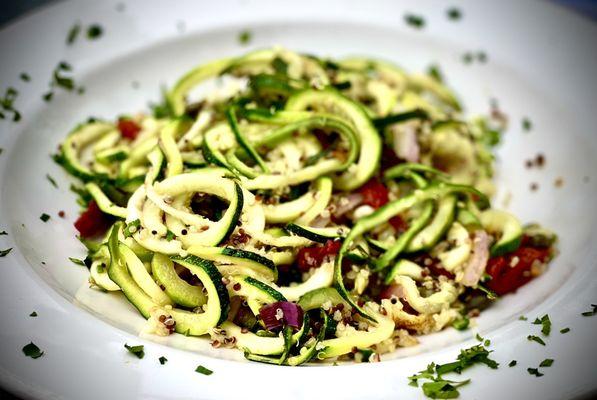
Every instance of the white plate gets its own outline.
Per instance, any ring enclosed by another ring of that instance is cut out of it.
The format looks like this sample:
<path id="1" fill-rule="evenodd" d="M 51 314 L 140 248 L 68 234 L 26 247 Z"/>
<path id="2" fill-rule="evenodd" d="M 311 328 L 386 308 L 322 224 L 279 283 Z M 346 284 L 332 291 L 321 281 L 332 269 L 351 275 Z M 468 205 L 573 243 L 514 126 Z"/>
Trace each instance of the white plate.
<path id="1" fill-rule="evenodd" d="M 145 108 L 148 100 L 158 100 L 160 85 L 173 83 L 180 74 L 195 65 L 211 59 L 277 44 L 301 51 L 331 56 L 360 55 L 390 59 L 412 70 L 421 70 L 433 62 L 439 62 L 452 87 L 456 88 L 470 113 L 488 112 L 490 99 L 495 97 L 510 118 L 511 126 L 499 151 L 499 192 L 495 205 L 511 195 L 510 208 L 526 222 L 536 220 L 558 231 L 561 253 L 546 274 L 496 304 L 477 320 L 479 333 L 491 339 L 495 357 L 502 365 L 497 371 L 478 366 L 465 373 L 473 382 L 461 390 L 463 398 L 570 398 L 595 391 L 596 319 L 579 315 L 597 301 L 595 273 L 597 222 L 594 206 L 597 192 L 596 80 L 597 62 L 597 26 L 547 3 L 456 1 L 445 2 L 343 1 L 260 2 L 238 1 L 198 2 L 178 0 L 174 2 L 133 1 L 120 11 L 116 1 L 59 3 L 24 18 L 0 31 L 0 83 L 17 87 L 20 93 L 16 103 L 24 118 L 19 124 L 0 120 L 0 186 L 0 230 L 7 229 L 9 236 L 0 236 L 0 248 L 15 247 L 10 255 L 0 260 L 0 383 L 22 397 L 79 399 L 136 398 L 261 398 L 279 395 L 288 398 L 422 398 L 421 390 L 408 386 L 406 377 L 433 362 L 453 361 L 459 349 L 474 344 L 473 330 L 462 333 L 450 330 L 423 338 L 420 346 L 401 350 L 377 364 L 285 368 L 242 362 L 237 351 L 212 349 L 204 339 L 171 339 L 161 345 L 136 335 L 143 318 L 117 296 L 98 293 L 86 288 L 87 270 L 71 264 L 66 257 L 83 255 L 72 225 L 78 211 L 68 187 L 71 180 L 48 158 L 68 131 L 78 122 L 92 116 L 111 118 Z M 54 67 L 62 60 L 72 63 L 77 82 L 85 86 L 85 95 L 59 93 L 48 105 L 41 100 Z M 103 38 L 92 42 L 80 37 L 74 46 L 65 46 L 67 31 L 77 19 L 85 24 L 98 22 L 106 29 Z M 539 332 L 539 327 L 517 319 L 523 313 L 531 319 L 548 312 L 555 326 L 546 347 L 527 341 L 527 335 Z M 465 66 L 460 59 L 466 51 L 486 50 L 489 63 Z M 402 16 L 409 11 L 425 15 L 426 27 L 419 31 L 406 26 Z M 46 354 L 37 361 L 23 356 L 20 349 L 32 339 Z M 540 152 L 546 155 L 547 163 L 543 170 L 526 171 L 524 161 Z M 537 379 L 526 372 L 546 358 L 555 358 L 554 366 L 544 369 L 545 376 Z M 145 344 L 146 357 L 139 361 L 124 350 L 122 344 Z M 456 3 L 465 13 L 461 22 L 450 22 L 444 11 Z M 237 34 L 248 27 L 254 34 L 248 47 L 238 45 Z M 533 132 L 523 134 L 520 121 L 525 116 L 532 118 Z M 199 363 L 216 371 L 209 377 L 193 371 Z M 18 75 L 25 70 L 33 77 L 30 83 L 19 82 Z M 46 172 L 57 178 L 59 189 L 53 188 L 45 178 Z M 53 216 L 47 224 L 38 220 L 43 211 Z M 565 180 L 562 189 L 553 187 L 558 176 Z M 157 359 L 164 354 L 170 361 L 161 367 Z M 529 191 L 530 182 L 539 182 L 538 192 Z M 57 218 L 57 211 L 66 210 L 67 219 Z M 570 326 L 571 332 L 563 336 L 558 329 Z M 511 359 L 518 359 L 518 367 L 507 368 Z M 38 318 L 27 316 L 36 310 Z"/>

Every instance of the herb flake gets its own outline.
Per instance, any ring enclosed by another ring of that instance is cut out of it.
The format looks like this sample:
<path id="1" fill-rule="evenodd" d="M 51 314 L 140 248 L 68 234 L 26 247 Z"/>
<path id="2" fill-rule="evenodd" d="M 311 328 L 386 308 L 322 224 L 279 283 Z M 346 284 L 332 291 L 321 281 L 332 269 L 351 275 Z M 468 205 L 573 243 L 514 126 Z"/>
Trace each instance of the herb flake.
<path id="1" fill-rule="evenodd" d="M 37 317 L 38 315 L 36 311 L 34 311 L 28 315 L 31 317 Z"/>
<path id="2" fill-rule="evenodd" d="M 6 256 L 11 252 L 12 248 L 7 248 L 9 249 L 1 250 L 0 251 L 0 257 L 4 257 Z"/>
<path id="3" fill-rule="evenodd" d="M 407 24 L 408 25 L 416 29 L 420 29 L 424 28 L 425 24 L 425 20 L 422 16 L 409 13 L 404 15 L 404 20 Z"/>
<path id="4" fill-rule="evenodd" d="M 561 334 L 565 334 L 569 332 L 570 332 L 570 328 L 568 327 L 561 329 L 560 332 Z"/>
<path id="5" fill-rule="evenodd" d="M 469 318 L 465 317 L 467 316 L 462 316 L 462 318 L 457 319 L 453 321 L 452 325 L 455 329 L 460 330 L 464 330 L 468 329 L 470 322 Z"/>
<path id="6" fill-rule="evenodd" d="M 195 370 L 195 372 L 205 375 L 210 375 L 214 372 L 213 371 L 201 365 L 199 365 Z"/>
<path id="7" fill-rule="evenodd" d="M 81 27 L 80 23 L 76 23 L 70 28 L 68 32 L 66 41 L 67 45 L 72 45 L 76 40 L 80 32 L 81 28 Z"/>
<path id="8" fill-rule="evenodd" d="M 248 30 L 243 30 L 245 31 L 241 31 L 238 36 L 238 42 L 242 45 L 248 45 L 250 42 L 252 38 L 252 33 Z"/>
<path id="9" fill-rule="evenodd" d="M 22 72 L 20 75 L 20 79 L 25 82 L 30 82 L 31 78 L 29 74 L 25 72 Z"/>
<path id="10" fill-rule="evenodd" d="M 22 352 L 23 352 L 25 356 L 32 357 L 30 358 L 36 359 L 40 357 L 44 354 L 44 352 L 40 350 L 41 349 L 32 342 L 29 343 L 22 348 Z"/>
<path id="11" fill-rule="evenodd" d="M 462 17 L 462 12 L 459 8 L 455 7 L 450 7 L 446 12 L 446 14 L 449 20 L 453 21 L 457 21 L 461 19 Z"/>
<path id="12" fill-rule="evenodd" d="M 86 33 L 87 39 L 93 40 L 97 39 L 103 35 L 103 27 L 98 24 L 91 24 L 87 29 Z"/>
<path id="13" fill-rule="evenodd" d="M 166 357 L 162 356 L 160 358 L 159 356 L 159 361 L 161 365 L 165 365 L 168 360 Z"/>
<path id="14" fill-rule="evenodd" d="M 43 213 L 42 215 L 41 213 L 40 220 L 42 220 L 44 223 L 51 219 L 50 215 L 49 215 L 45 213 Z"/>
<path id="15" fill-rule="evenodd" d="M 509 367 L 513 367 L 517 365 L 517 360 L 512 360 L 508 365 Z"/>
<path id="16" fill-rule="evenodd" d="M 522 127 L 524 131 L 528 132 L 532 130 L 532 122 L 528 117 L 524 117 L 522 120 Z"/>
<path id="17" fill-rule="evenodd" d="M 536 318 L 533 322 L 533 324 L 538 325 L 542 325 L 542 327 L 541 331 L 545 336 L 549 336 L 549 335 L 551 331 L 551 322 L 549 316 L 546 314 L 540 318 Z"/>
<path id="18" fill-rule="evenodd" d="M 537 368 L 527 368 L 528 373 L 537 377 L 540 377 L 545 375 L 539 371 Z"/>
<path id="19" fill-rule="evenodd" d="M 73 257 L 72 257 L 67 258 L 73 263 L 77 265 L 83 266 L 87 266 L 86 265 L 84 261 Z"/>
<path id="20" fill-rule="evenodd" d="M 549 367 L 553 365 L 554 361 L 553 359 L 545 359 L 540 363 L 539 367 Z"/>
<path id="21" fill-rule="evenodd" d="M 144 349 L 144 345 L 139 345 L 131 346 L 127 344 L 123 345 L 129 352 L 137 357 L 137 358 L 141 359 L 145 356 Z"/>
<path id="22" fill-rule="evenodd" d="M 586 317 L 593 316 L 596 314 L 597 314 L 597 304 L 591 304 L 592 310 L 581 313 L 581 315 Z"/>
<path id="23" fill-rule="evenodd" d="M 547 344 L 539 337 L 534 335 L 528 335 L 527 338 L 530 341 L 534 341 L 544 346 Z"/>
<path id="24" fill-rule="evenodd" d="M 48 174 L 46 174 L 46 178 L 52 185 L 53 186 L 56 188 L 58 188 L 58 186 L 54 178 Z"/>

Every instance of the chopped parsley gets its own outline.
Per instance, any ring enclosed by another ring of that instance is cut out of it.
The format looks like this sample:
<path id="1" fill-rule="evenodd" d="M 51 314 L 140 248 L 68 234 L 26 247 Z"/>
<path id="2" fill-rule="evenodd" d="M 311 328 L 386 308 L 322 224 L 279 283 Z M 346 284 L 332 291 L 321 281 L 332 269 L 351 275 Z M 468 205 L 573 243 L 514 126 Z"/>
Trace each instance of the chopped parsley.
<path id="1" fill-rule="evenodd" d="M 12 248 L 7 248 L 9 249 L 1 250 L 0 251 L 0 257 L 4 257 L 6 256 L 11 252 Z"/>
<path id="2" fill-rule="evenodd" d="M 422 16 L 409 13 L 404 15 L 404 21 L 410 26 L 416 29 L 422 29 L 425 25 L 425 20 Z"/>
<path id="3" fill-rule="evenodd" d="M 144 345 L 128 346 L 130 345 L 126 344 L 124 346 L 129 352 L 137 357 L 137 358 L 141 359 L 145 356 L 144 349 Z"/>
<path id="4" fill-rule="evenodd" d="M 461 350 L 456 361 L 450 363 L 438 365 L 434 363 L 429 364 L 426 370 L 424 370 L 408 378 L 411 386 L 418 387 L 418 381 L 422 379 L 428 380 L 422 386 L 423 393 L 428 397 L 433 398 L 455 398 L 459 396 L 457 388 L 470 382 L 470 380 L 454 381 L 444 379 L 442 375 L 450 372 L 454 372 L 459 374 L 464 370 L 476 364 L 484 364 L 493 369 L 498 368 L 499 364 L 494 360 L 489 358 L 490 351 L 486 349 L 483 345 L 477 345 L 470 348 Z"/>
<path id="5" fill-rule="evenodd" d="M 532 130 L 532 122 L 529 118 L 525 117 L 524 117 L 522 121 L 522 127 L 524 131 L 528 131 L 527 132 Z"/>
<path id="6" fill-rule="evenodd" d="M 77 265 L 86 266 L 85 261 L 72 257 L 67 258 L 72 262 Z"/>
<path id="7" fill-rule="evenodd" d="M 62 61 L 55 68 L 53 72 L 53 79 L 51 83 L 51 87 L 59 87 L 64 89 L 68 91 L 72 91 L 75 87 L 75 84 L 73 78 L 65 75 L 64 73 L 73 71 L 71 65 L 66 62 Z"/>
<path id="8" fill-rule="evenodd" d="M 56 188 L 58 188 L 58 186 L 54 178 L 52 177 L 48 174 L 46 174 L 46 177 L 49 182 Z"/>
<path id="9" fill-rule="evenodd" d="M 584 312 L 580 315 L 588 317 L 589 316 L 595 316 L 593 315 L 597 314 L 597 304 L 591 304 L 592 309 L 593 310 Z"/>
<path id="10" fill-rule="evenodd" d="M 50 215 L 49 215 L 45 213 L 44 213 L 40 216 L 40 220 L 44 221 L 42 222 L 46 222 L 51 219 Z"/>
<path id="11" fill-rule="evenodd" d="M 246 30 L 243 31 L 238 34 L 238 40 L 241 45 L 245 45 L 249 44 L 252 38 L 252 34 L 250 31 Z"/>
<path id="12" fill-rule="evenodd" d="M 123 232 L 125 238 L 131 237 L 135 232 L 137 232 L 140 227 L 140 220 L 136 219 L 127 224 Z"/>
<path id="13" fill-rule="evenodd" d="M 86 35 L 88 39 L 93 40 L 97 39 L 102 36 L 103 32 L 103 27 L 98 24 L 92 24 L 87 28 Z"/>
<path id="14" fill-rule="evenodd" d="M 471 64 L 473 60 L 473 56 L 472 53 L 468 52 L 467 52 L 462 56 L 462 60 L 464 64 Z"/>
<path id="15" fill-rule="evenodd" d="M 167 229 L 166 239 L 168 242 L 174 239 L 175 238 L 175 234 L 172 231 L 168 230 Z"/>
<path id="16" fill-rule="evenodd" d="M 0 119 L 4 119 L 7 115 L 12 113 L 12 118 L 13 122 L 17 122 L 21 120 L 21 115 L 19 111 L 15 109 L 14 104 L 18 95 L 18 91 L 12 87 L 8 87 L 3 97 L 0 97 L 0 108 L 3 112 L 0 112 Z"/>
<path id="17" fill-rule="evenodd" d="M 441 83 L 443 82 L 443 75 L 438 64 L 433 64 L 428 67 L 427 73 L 430 76 L 438 82 Z"/>
<path id="18" fill-rule="evenodd" d="M 279 57 L 275 57 L 272 61 L 272 66 L 276 72 L 278 74 L 283 75 L 287 75 L 288 65 L 288 63 L 283 60 L 283 59 Z"/>
<path id="19" fill-rule="evenodd" d="M 166 357 L 162 356 L 160 358 L 159 356 L 159 361 L 161 365 L 165 365 L 165 363 L 169 360 Z"/>
<path id="20" fill-rule="evenodd" d="M 549 335 L 551 331 L 551 322 L 548 315 L 546 314 L 540 318 L 536 318 L 533 324 L 538 325 L 542 325 L 542 327 L 541 331 L 545 336 L 549 336 Z"/>
<path id="21" fill-rule="evenodd" d="M 81 30 L 81 24 L 79 23 L 75 23 L 69 30 L 66 41 L 67 45 L 72 45 L 76 40 Z"/>
<path id="22" fill-rule="evenodd" d="M 30 75 L 25 72 L 22 72 L 20 75 L 20 79 L 25 82 L 29 82 L 31 79 Z"/>
<path id="23" fill-rule="evenodd" d="M 544 346 L 547 344 L 539 337 L 534 335 L 528 335 L 527 338 L 530 341 L 534 341 Z"/>
<path id="24" fill-rule="evenodd" d="M 561 335 L 562 334 L 565 334 L 569 332 L 571 330 L 569 329 L 571 328 L 567 327 L 560 330 Z"/>
<path id="25" fill-rule="evenodd" d="M 50 102 L 52 100 L 54 92 L 50 91 L 46 93 L 42 96 L 42 99 L 47 102 Z"/>
<path id="26" fill-rule="evenodd" d="M 519 320 L 523 321 L 527 321 L 528 319 L 528 318 L 522 315 L 519 317 Z"/>
<path id="27" fill-rule="evenodd" d="M 540 377 L 544 375 L 543 373 L 539 372 L 540 371 L 536 368 L 527 368 L 528 373 L 537 377 Z"/>
<path id="28" fill-rule="evenodd" d="M 201 365 L 199 365 L 194 371 L 204 375 L 210 375 L 214 372 L 213 371 Z"/>
<path id="29" fill-rule="evenodd" d="M 478 51 L 476 54 L 477 61 L 478 61 L 481 63 L 483 63 L 487 62 L 488 57 L 486 53 L 487 52 L 482 51 Z"/>
<path id="30" fill-rule="evenodd" d="M 0 236 L 4 235 L 8 235 L 9 234 L 5 231 L 0 231 Z"/>
<path id="31" fill-rule="evenodd" d="M 453 321 L 452 325 L 455 329 L 460 330 L 465 330 L 469 327 L 470 321 L 466 316 L 462 316 L 464 317 L 457 319 Z"/>
<path id="32" fill-rule="evenodd" d="M 37 312 L 34 311 L 30 314 L 28 315 L 31 317 L 36 317 L 38 316 Z"/>
<path id="33" fill-rule="evenodd" d="M 512 360 L 508 365 L 509 367 L 513 367 L 517 365 L 517 361 L 516 360 Z"/>
<path id="34" fill-rule="evenodd" d="M 462 17 L 462 13 L 460 9 L 456 7 L 450 7 L 446 12 L 446 14 L 449 20 L 453 21 L 457 21 L 461 19 Z"/>
<path id="35" fill-rule="evenodd" d="M 32 342 L 29 343 L 22 348 L 22 351 L 25 355 L 34 359 L 36 359 L 40 357 L 44 354 L 44 352 L 40 350 L 41 349 Z"/>
<path id="36" fill-rule="evenodd" d="M 554 362 L 554 360 L 552 359 L 545 359 L 540 363 L 539 367 L 551 367 Z"/>

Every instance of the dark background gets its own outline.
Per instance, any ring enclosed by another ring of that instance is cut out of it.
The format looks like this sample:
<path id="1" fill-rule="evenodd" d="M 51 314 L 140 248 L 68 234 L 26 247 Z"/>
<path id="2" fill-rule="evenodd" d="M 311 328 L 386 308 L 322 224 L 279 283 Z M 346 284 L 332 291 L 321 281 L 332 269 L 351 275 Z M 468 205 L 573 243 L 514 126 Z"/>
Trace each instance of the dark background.
<path id="1" fill-rule="evenodd" d="M 0 27 L 5 25 L 16 19 L 24 14 L 34 11 L 45 5 L 55 2 L 57 0 L 10 0 L 8 1 L 3 1 L 0 7 Z M 592 19 L 597 20 L 597 0 L 550 0 L 567 7 Z M 0 388 L 0 398 L 8 400 L 13 399 L 18 400 L 18 399 Z"/>

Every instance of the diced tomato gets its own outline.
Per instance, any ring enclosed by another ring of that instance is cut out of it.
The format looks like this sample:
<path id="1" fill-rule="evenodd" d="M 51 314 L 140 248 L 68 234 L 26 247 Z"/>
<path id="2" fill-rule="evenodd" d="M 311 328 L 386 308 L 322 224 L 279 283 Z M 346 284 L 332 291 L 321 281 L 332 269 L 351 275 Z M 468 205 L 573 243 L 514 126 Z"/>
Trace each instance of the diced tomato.
<path id="1" fill-rule="evenodd" d="M 396 231 L 400 233 L 406 231 L 408 227 L 408 223 L 401 217 L 398 215 L 391 218 L 390 218 L 388 222 L 393 226 Z"/>
<path id="2" fill-rule="evenodd" d="M 533 277 L 530 270 L 533 263 L 537 260 L 541 262 L 547 262 L 550 256 L 551 249 L 547 248 L 538 248 L 526 246 L 521 246 L 515 251 L 506 255 L 492 258 L 489 261 L 485 272 L 490 275 L 492 279 L 487 282 L 487 287 L 499 295 L 503 295 L 507 293 L 513 292 L 531 280 Z M 514 257 L 518 257 L 518 262 L 512 267 Z"/>
<path id="3" fill-rule="evenodd" d="M 141 128 L 139 124 L 134 121 L 130 119 L 121 118 L 118 122 L 118 128 L 122 136 L 127 139 L 134 140 L 140 132 Z"/>
<path id="4" fill-rule="evenodd" d="M 297 256 L 297 262 L 299 270 L 306 272 L 310 269 L 320 267 L 326 257 L 337 255 L 341 246 L 341 241 L 336 241 L 328 240 L 323 246 L 319 245 L 307 247 L 300 249 Z"/>
<path id="5" fill-rule="evenodd" d="M 393 149 L 385 145 L 384 145 L 382 149 L 381 162 L 381 167 L 382 171 L 384 171 L 400 163 L 400 160 Z"/>
<path id="6" fill-rule="evenodd" d="M 109 217 L 101 211 L 95 201 L 90 201 L 87 210 L 81 214 L 74 224 L 75 227 L 84 238 L 88 238 L 104 232 L 109 228 L 111 222 Z"/>
<path id="7" fill-rule="evenodd" d="M 361 187 L 359 191 L 363 196 L 364 200 L 362 201 L 366 204 L 374 208 L 378 208 L 388 203 L 389 199 L 389 194 L 388 190 L 378 179 L 372 178 Z"/>

